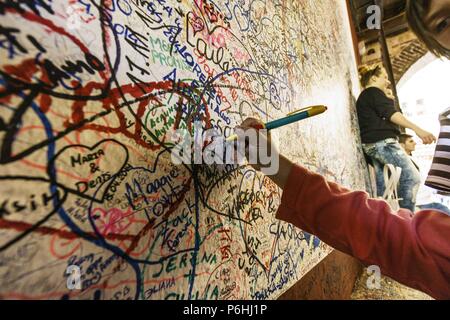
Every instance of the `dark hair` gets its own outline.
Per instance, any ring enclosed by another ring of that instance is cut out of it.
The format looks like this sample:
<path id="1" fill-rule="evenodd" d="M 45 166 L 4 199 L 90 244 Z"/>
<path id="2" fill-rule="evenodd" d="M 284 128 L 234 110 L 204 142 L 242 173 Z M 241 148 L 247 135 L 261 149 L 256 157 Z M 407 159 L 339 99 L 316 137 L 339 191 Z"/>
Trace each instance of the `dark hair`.
<path id="1" fill-rule="evenodd" d="M 428 12 L 431 0 L 408 0 L 406 10 L 407 19 L 410 27 L 415 34 L 426 46 L 433 54 L 440 58 L 445 57 L 450 60 L 450 50 L 443 47 L 433 36 L 425 25 L 423 19 Z"/>
<path id="2" fill-rule="evenodd" d="M 402 135 L 401 133 L 399 137 L 399 141 L 402 145 L 403 144 L 405 143 L 407 139 L 412 138 L 413 138 L 413 136 L 408 134 L 402 133 Z"/>
<path id="3" fill-rule="evenodd" d="M 364 66 L 360 68 L 359 69 L 361 85 L 365 88 L 373 77 L 375 76 L 379 76 L 380 75 L 382 70 L 380 66 L 379 65 L 375 66 L 377 67 L 371 68 Z"/>

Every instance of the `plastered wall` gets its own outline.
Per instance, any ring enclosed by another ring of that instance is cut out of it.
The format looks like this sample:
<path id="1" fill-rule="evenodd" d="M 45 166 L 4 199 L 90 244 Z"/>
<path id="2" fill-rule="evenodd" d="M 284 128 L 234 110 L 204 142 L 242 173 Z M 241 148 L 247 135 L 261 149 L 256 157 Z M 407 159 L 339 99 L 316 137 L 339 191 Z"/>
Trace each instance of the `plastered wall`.
<path id="1" fill-rule="evenodd" d="M 37 0 L 16 1 L 0 0 L 0 298 L 10 299 L 275 299 L 283 293 L 330 252 L 330 248 L 314 236 L 274 219 L 282 193 L 271 181 L 248 166 L 174 164 L 171 154 L 174 144 L 172 132 L 181 128 L 192 134 L 195 120 L 205 129 L 215 128 L 220 135 L 229 136 L 236 125 L 250 115 L 268 121 L 284 116 L 287 112 L 313 104 L 325 104 L 330 108 L 325 114 L 274 131 L 274 139 L 283 153 L 312 170 L 348 187 L 366 189 L 365 165 L 361 156 L 354 103 L 358 88 L 345 2 L 333 0 L 236 1 L 136 0 Z"/>

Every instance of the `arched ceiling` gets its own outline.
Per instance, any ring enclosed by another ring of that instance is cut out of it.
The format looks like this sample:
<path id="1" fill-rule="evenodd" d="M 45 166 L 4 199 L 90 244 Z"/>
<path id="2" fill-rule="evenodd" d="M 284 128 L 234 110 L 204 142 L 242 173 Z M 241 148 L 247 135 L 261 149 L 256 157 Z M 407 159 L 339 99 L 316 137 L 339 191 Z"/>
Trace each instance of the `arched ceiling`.
<path id="1" fill-rule="evenodd" d="M 406 0 L 383 0 L 383 24 L 385 31 L 387 43 L 390 55 L 395 80 L 398 82 L 414 63 L 424 56 L 428 51 L 424 46 L 413 34 L 409 29 L 405 14 Z M 375 0 L 349 0 L 353 18 L 355 22 L 355 26 L 360 49 L 361 61 L 363 65 L 370 65 L 382 62 L 381 48 L 378 40 L 380 31 L 367 29 L 367 20 L 369 16 L 367 12 L 368 7 L 375 4 Z"/>
<path id="2" fill-rule="evenodd" d="M 392 62 L 395 79 L 397 84 L 404 75 L 411 67 L 413 65 L 428 52 L 428 51 L 421 42 L 417 38 L 415 40 L 408 44 L 404 49 L 400 51 L 400 53 L 393 57 Z"/>

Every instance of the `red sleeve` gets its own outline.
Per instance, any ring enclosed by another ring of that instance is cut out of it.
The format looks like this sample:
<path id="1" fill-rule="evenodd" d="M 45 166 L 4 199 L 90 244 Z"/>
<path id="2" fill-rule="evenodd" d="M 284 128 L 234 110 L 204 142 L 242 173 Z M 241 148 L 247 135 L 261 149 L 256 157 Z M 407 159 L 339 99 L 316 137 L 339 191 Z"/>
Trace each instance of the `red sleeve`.
<path id="1" fill-rule="evenodd" d="M 386 202 L 370 198 L 366 192 L 352 192 L 334 183 L 328 182 L 321 176 L 298 166 L 294 166 L 284 189 L 281 205 L 277 213 L 277 218 L 293 224 L 306 232 L 316 235 L 324 242 L 333 247 L 358 259 L 366 265 L 378 265 L 382 273 L 408 286 L 422 291 L 438 299 L 450 299 L 450 217 L 437 211 L 430 210 L 418 212 L 413 217 L 409 211 L 401 209 L 399 213 L 394 213 Z"/>

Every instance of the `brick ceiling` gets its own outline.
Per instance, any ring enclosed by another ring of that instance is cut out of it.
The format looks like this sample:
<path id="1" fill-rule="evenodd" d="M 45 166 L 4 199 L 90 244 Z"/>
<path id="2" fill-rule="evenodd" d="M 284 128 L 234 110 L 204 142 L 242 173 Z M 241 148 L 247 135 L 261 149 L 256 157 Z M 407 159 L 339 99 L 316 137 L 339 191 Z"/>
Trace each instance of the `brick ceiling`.
<path id="1" fill-rule="evenodd" d="M 391 58 L 395 80 L 399 81 L 406 71 L 418 60 L 427 53 L 427 50 L 413 34 L 409 30 L 405 14 L 406 0 L 383 0 L 383 23 Z M 364 44 L 367 49 L 366 55 L 374 51 L 379 51 L 378 40 L 379 34 L 378 30 L 368 30 L 366 21 L 368 17 L 367 10 L 368 7 L 375 4 L 375 0 L 349 0 L 357 34 L 359 41 Z M 379 52 L 371 57 L 363 57 L 363 63 L 381 63 L 381 55 Z"/>

